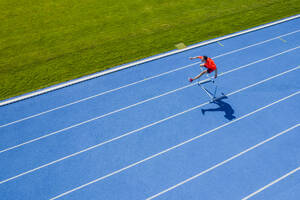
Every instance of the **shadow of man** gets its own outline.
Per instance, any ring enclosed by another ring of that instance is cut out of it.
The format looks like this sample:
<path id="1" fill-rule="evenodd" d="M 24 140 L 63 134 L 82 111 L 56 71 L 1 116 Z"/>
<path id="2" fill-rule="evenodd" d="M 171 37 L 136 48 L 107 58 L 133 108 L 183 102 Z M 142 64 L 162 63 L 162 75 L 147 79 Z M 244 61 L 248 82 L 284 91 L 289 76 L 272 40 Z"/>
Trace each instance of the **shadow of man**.
<path id="1" fill-rule="evenodd" d="M 231 105 L 221 100 L 226 99 L 229 97 L 224 97 L 224 98 L 214 101 L 213 103 L 219 106 L 218 108 L 206 109 L 201 109 L 203 116 L 205 113 L 206 112 L 216 112 L 218 111 L 225 112 L 225 113 L 224 117 L 229 120 L 232 120 L 236 118 L 233 114 L 234 114 L 234 111 Z"/>

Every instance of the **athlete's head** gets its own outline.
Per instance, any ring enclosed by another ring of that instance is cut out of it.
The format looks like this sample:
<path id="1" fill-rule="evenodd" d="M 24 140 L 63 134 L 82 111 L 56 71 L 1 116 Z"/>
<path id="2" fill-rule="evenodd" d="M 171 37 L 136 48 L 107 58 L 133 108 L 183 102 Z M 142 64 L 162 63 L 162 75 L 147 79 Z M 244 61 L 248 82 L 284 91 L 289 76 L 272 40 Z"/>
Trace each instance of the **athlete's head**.
<path id="1" fill-rule="evenodd" d="M 206 62 L 208 57 L 206 56 L 202 56 L 201 60 L 203 61 L 201 62 Z"/>

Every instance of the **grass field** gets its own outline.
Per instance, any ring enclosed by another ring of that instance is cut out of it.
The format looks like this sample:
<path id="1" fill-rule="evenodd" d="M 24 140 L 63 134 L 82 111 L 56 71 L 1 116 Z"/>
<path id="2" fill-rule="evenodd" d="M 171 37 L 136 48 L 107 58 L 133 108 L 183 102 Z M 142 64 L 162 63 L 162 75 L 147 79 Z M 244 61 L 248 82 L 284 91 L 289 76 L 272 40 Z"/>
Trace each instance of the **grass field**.
<path id="1" fill-rule="evenodd" d="M 118 0 L 112 1 L 102 0 L 0 0 L 0 96 L 1 100 L 82 76 L 109 68 L 118 65 L 174 49 L 175 44 L 183 42 L 187 45 L 224 35 L 300 13 L 300 0 L 167 0 Z"/>

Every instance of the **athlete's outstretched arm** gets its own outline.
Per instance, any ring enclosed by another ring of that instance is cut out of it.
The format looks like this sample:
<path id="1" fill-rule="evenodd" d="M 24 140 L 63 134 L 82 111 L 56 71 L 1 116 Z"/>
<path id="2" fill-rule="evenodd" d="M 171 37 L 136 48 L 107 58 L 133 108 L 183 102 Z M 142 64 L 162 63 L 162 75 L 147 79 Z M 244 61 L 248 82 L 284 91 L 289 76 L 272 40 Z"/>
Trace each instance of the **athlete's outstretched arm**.
<path id="1" fill-rule="evenodd" d="M 195 59 L 199 59 L 202 60 L 200 57 L 202 56 L 197 56 L 196 57 L 192 57 L 188 58 L 191 60 Z"/>

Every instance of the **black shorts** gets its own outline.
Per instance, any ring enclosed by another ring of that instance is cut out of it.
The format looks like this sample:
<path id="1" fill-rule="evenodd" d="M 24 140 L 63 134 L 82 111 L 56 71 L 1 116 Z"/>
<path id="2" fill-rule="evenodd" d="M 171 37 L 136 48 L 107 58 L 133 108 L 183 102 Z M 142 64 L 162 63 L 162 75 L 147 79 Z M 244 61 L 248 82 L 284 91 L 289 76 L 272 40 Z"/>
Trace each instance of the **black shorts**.
<path id="1" fill-rule="evenodd" d="M 214 71 L 215 70 L 207 68 L 207 73 L 210 73 Z"/>

